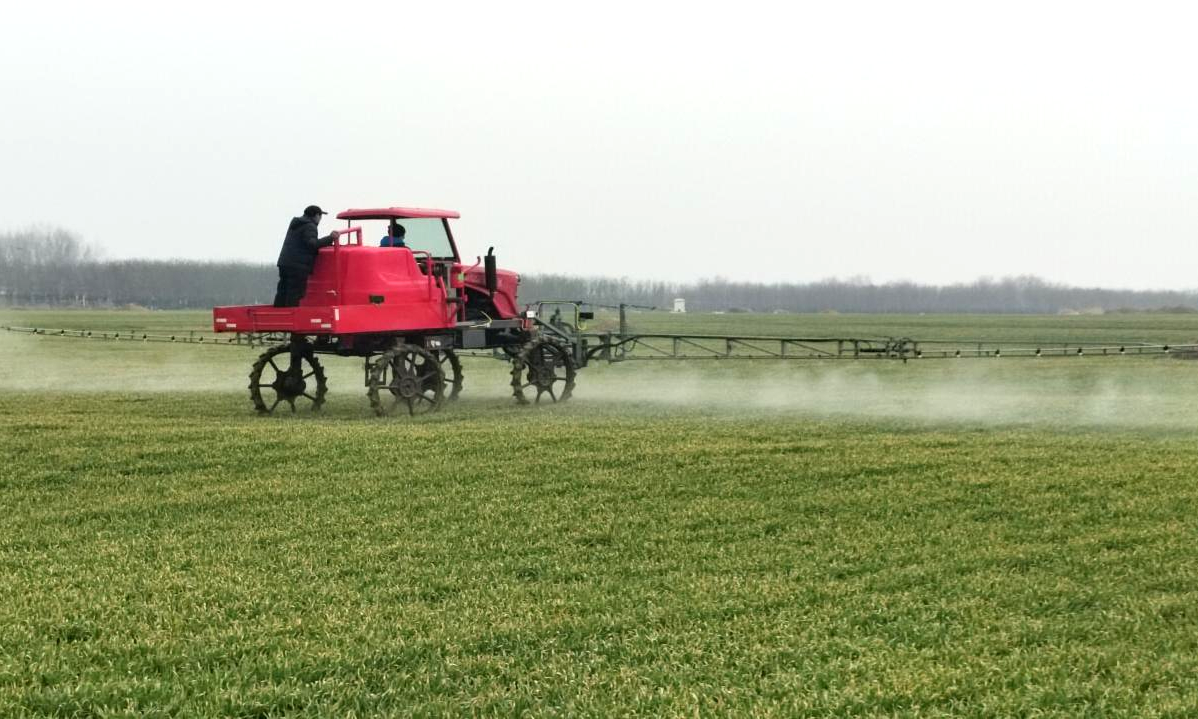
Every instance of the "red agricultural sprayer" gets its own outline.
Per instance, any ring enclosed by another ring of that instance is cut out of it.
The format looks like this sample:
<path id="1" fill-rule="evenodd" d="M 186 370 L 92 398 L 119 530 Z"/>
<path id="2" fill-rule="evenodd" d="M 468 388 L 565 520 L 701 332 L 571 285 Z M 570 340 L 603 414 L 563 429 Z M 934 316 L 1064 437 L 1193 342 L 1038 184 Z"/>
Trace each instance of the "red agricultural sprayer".
<path id="1" fill-rule="evenodd" d="M 288 335 L 288 341 L 266 350 L 253 365 L 250 375 L 250 396 L 258 412 L 272 413 L 281 403 L 293 409 L 297 402 L 317 408 L 324 402 L 326 379 L 317 355 L 333 355 L 363 358 L 366 392 L 377 414 L 386 415 L 398 410 L 413 414 L 434 411 L 462 390 L 462 371 L 456 350 L 500 350 L 513 361 L 513 393 L 519 402 L 568 399 L 574 386 L 575 365 L 569 347 L 536 331 L 535 319 L 517 310 L 517 274 L 498 269 L 492 251 L 472 264 L 463 263 L 448 221 L 460 216 L 453 211 L 394 207 L 378 209 L 350 209 L 336 215 L 349 223 L 336 243 L 320 251 L 305 294 L 298 307 L 281 308 L 261 305 L 216 307 L 213 319 L 215 332 Z M 406 247 L 375 246 L 364 243 L 362 221 L 403 222 Z"/>
<path id="2" fill-rule="evenodd" d="M 226 340 L 189 336 L 12 327 L 4 329 L 41 335 L 126 340 L 268 346 L 251 366 L 249 392 L 255 410 L 267 415 L 279 408 L 318 410 L 325 401 L 328 383 L 319 356 L 362 358 L 367 397 L 378 415 L 428 413 L 457 397 L 464 386 L 460 352 L 482 353 L 511 362 L 511 392 L 518 403 L 563 402 L 571 397 L 578 370 L 594 360 L 617 362 L 636 360 L 849 360 L 872 359 L 922 360 L 931 358 L 1113 356 L 1196 353 L 1198 345 L 1049 342 L 1014 347 L 986 341 L 919 341 L 908 338 L 801 337 L 640 333 L 629 331 L 626 313 L 632 305 L 618 305 L 619 326 L 609 332 L 587 331 L 595 307 L 584 301 L 543 301 L 520 308 L 517 298 L 518 274 L 498 268 L 492 250 L 472 263 L 463 262 L 448 221 L 460 217 L 454 211 L 394 207 L 345 210 L 336 216 L 348 224 L 335 244 L 320 249 L 305 295 L 296 308 L 255 305 L 215 307 L 213 311 L 213 330 L 232 335 Z M 402 223 L 406 231 L 404 247 L 376 246 L 365 241 L 365 225 L 373 222 L 386 226 Z"/>

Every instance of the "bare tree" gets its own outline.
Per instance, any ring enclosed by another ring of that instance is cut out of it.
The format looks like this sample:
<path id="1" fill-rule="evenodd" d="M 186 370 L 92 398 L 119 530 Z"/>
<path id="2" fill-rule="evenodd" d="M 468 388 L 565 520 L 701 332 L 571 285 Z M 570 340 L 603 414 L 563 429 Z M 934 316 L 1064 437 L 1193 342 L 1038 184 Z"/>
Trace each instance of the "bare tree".
<path id="1" fill-rule="evenodd" d="M 684 297 L 691 311 L 821 312 L 898 313 L 1054 313 L 1063 309 L 1144 310 L 1167 308 L 1177 311 L 1198 307 L 1198 292 L 1135 291 L 1066 287 L 1028 276 L 999 279 L 982 278 L 972 283 L 939 286 L 902 282 L 875 284 L 867 278 L 831 279 L 805 283 L 758 284 L 715 278 L 682 284 L 648 280 L 543 274 L 522 276 L 518 295 L 524 304 L 544 300 L 580 300 L 609 305 L 626 303 L 667 308 L 675 297 Z M 117 306 L 135 304 L 155 308 L 202 308 L 220 305 L 266 303 L 272 297 L 277 273 L 272 265 L 230 262 L 123 260 L 103 261 L 97 248 L 82 241 L 78 235 L 60 228 L 35 227 L 0 234 L 0 303 L 87 306 Z"/>

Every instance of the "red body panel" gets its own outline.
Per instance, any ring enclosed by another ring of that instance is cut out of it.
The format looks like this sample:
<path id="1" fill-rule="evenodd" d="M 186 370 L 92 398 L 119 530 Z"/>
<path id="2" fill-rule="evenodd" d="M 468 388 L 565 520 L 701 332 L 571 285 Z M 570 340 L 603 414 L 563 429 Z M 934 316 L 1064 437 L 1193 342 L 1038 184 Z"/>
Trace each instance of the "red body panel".
<path id="1" fill-rule="evenodd" d="M 517 294 L 518 276 L 515 272 L 499 269 L 497 273 L 497 288 L 493 300 L 499 315 L 496 319 L 508 319 L 517 317 L 519 313 L 516 302 Z M 482 293 L 487 293 L 485 271 L 481 266 L 464 269 L 466 286 Z"/>
<path id="2" fill-rule="evenodd" d="M 448 301 L 441 278 L 422 272 L 412 251 L 405 248 L 374 247 L 357 244 L 328 247 L 320 249 L 305 295 L 297 308 L 277 308 L 267 305 L 214 307 L 214 332 L 287 332 L 337 335 L 432 330 L 451 328 L 457 324 L 457 303 Z M 497 274 L 498 286 L 494 301 L 500 319 L 517 318 L 516 297 L 517 276 L 514 272 L 500 270 Z M 482 267 L 465 268 L 455 264 L 453 273 L 464 272 L 466 287 L 485 292 L 485 275 Z"/>
<path id="3" fill-rule="evenodd" d="M 371 296 L 383 298 L 381 305 L 402 306 L 409 311 L 419 311 L 418 306 L 436 304 L 440 309 L 445 307 L 445 293 L 438 278 L 425 275 L 418 268 L 413 252 L 406 248 L 397 248 L 351 245 L 335 249 L 331 247 L 320 249 L 314 270 L 309 279 L 307 292 L 301 303 L 302 307 L 337 305 L 371 304 Z M 449 311 L 442 311 L 442 321 L 453 321 L 444 317 Z"/>

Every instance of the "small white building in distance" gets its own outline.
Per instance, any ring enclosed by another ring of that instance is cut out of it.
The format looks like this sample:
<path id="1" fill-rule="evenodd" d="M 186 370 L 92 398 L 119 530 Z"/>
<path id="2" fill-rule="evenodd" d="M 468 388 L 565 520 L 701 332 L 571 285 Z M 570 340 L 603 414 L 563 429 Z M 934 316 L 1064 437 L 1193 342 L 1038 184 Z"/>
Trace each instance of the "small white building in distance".
<path id="1" fill-rule="evenodd" d="M 673 301 L 673 312 L 678 313 L 685 313 L 686 311 L 684 298 L 675 298 Z"/>

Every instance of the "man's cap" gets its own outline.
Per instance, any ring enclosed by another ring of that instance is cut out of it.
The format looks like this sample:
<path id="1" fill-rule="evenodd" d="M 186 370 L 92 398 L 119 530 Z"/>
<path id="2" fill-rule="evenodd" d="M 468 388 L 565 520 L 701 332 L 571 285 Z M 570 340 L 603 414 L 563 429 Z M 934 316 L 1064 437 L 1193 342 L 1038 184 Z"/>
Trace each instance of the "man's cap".
<path id="1" fill-rule="evenodd" d="M 303 214 L 307 216 L 322 215 L 329 214 L 328 212 L 324 211 L 318 206 L 314 205 L 309 205 L 311 206 L 306 207 Z"/>

